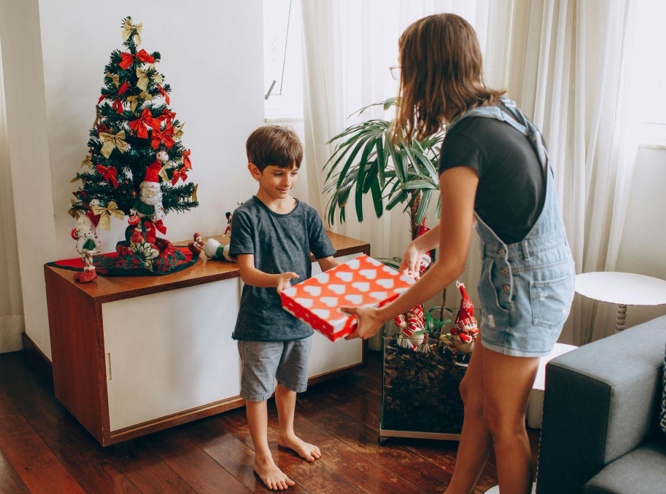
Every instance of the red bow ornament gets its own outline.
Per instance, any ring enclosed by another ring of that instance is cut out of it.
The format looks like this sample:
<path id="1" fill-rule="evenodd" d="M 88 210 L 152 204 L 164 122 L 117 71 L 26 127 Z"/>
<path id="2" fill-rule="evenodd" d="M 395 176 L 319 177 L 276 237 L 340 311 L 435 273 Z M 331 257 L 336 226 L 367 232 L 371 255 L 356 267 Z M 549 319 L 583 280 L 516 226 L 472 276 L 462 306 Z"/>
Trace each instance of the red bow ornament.
<path id="1" fill-rule="evenodd" d="M 96 169 L 99 174 L 101 174 L 108 184 L 110 180 L 114 187 L 114 188 L 118 188 L 119 183 L 117 179 L 117 171 L 115 167 L 106 167 L 102 165 L 97 165 Z"/>
<path id="2" fill-rule="evenodd" d="M 145 108 L 140 116 L 135 120 L 129 122 L 130 127 L 135 131 L 138 137 L 143 138 L 148 138 L 147 126 L 148 126 L 159 132 L 160 127 L 160 123 L 158 119 L 154 119 L 151 113 L 148 108 Z"/>
<path id="3" fill-rule="evenodd" d="M 181 170 L 175 170 L 173 174 L 172 182 L 172 186 L 176 184 L 180 177 L 183 181 L 187 180 L 187 170 L 184 166 Z"/>
<path id="4" fill-rule="evenodd" d="M 175 112 L 171 112 L 167 109 L 165 109 L 158 119 L 161 121 L 165 121 L 167 125 L 171 125 L 173 120 L 175 119 L 176 114 Z"/>
<path id="5" fill-rule="evenodd" d="M 170 103 L 170 97 L 161 85 L 158 85 L 157 87 L 159 91 L 164 97 L 167 104 L 168 106 Z"/>
<path id="6" fill-rule="evenodd" d="M 112 105 L 117 111 L 117 113 L 122 114 L 124 110 L 122 103 L 120 99 L 115 99 L 113 105 Z"/>
<path id="7" fill-rule="evenodd" d="M 173 128 L 170 124 L 165 130 L 161 132 L 157 129 L 153 130 L 152 135 L 152 140 L 151 144 L 154 150 L 159 147 L 160 142 L 163 142 L 167 148 L 167 149 L 171 149 L 175 143 L 173 136 Z"/>
<path id="8" fill-rule="evenodd" d="M 182 153 L 184 167 L 191 170 L 192 168 L 191 162 L 189 157 L 191 153 L 191 150 L 187 150 Z"/>
<path id="9" fill-rule="evenodd" d="M 145 50 L 144 48 L 137 53 L 137 59 L 138 59 L 143 62 L 153 64 L 155 61 L 154 57 L 149 55 Z"/>
<path id="10" fill-rule="evenodd" d="M 123 82 L 123 84 L 119 87 L 118 92 L 119 95 L 121 95 L 126 92 L 129 87 L 129 85 L 127 82 Z"/>
<path id="11" fill-rule="evenodd" d="M 132 65 L 134 57 L 132 54 L 126 53 L 121 53 L 122 60 L 119 64 L 120 67 L 126 70 L 127 69 Z"/>

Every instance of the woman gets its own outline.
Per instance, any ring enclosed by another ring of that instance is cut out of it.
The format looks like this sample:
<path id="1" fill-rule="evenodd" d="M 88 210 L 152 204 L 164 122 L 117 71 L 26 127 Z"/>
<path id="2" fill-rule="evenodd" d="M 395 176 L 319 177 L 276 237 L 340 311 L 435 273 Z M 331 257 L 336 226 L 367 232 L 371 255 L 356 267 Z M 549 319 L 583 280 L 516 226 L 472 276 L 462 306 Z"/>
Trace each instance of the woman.
<path id="1" fill-rule="evenodd" d="M 439 176 L 442 199 L 442 223 L 409 245 L 400 271 L 417 276 L 421 254 L 438 247 L 440 260 L 411 288 L 392 303 L 380 309 L 350 308 L 348 312 L 357 316 L 359 323 L 356 332 L 349 336 L 366 339 L 374 335 L 384 323 L 431 298 L 455 280 L 464 270 L 474 219 L 481 239 L 482 269 L 478 289 L 482 320 L 479 340 L 460 388 L 465 407 L 464 422 L 453 477 L 446 494 L 471 493 L 494 444 L 501 494 L 525 494 L 531 491 L 533 475 L 530 448 L 525 425 L 526 407 L 541 356 L 549 354 L 568 315 L 574 291 L 574 266 L 559 210 L 547 153 L 540 133 L 502 93 L 483 86 L 482 59 L 475 31 L 464 19 L 450 13 L 423 18 L 408 27 L 399 40 L 401 68 L 400 92 L 401 106 L 396 121 L 395 138 L 422 139 L 439 131 L 443 123 L 448 128 L 442 147 Z"/>

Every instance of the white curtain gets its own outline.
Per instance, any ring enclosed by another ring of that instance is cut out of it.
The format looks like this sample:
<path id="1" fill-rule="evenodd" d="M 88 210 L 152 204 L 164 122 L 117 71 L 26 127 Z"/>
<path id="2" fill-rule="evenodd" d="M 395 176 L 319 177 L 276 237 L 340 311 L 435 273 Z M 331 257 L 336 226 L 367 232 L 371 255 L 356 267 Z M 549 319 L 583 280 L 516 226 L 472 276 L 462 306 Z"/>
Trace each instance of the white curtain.
<path id="1" fill-rule="evenodd" d="M 8 149 L 6 120 L 5 115 L 2 67 L 0 62 L 0 353 L 15 351 L 22 349 L 21 335 L 24 330 L 24 323 L 17 246 L 12 184 Z"/>
<path id="2" fill-rule="evenodd" d="M 356 109 L 396 94 L 397 88 L 386 67 L 397 63 L 397 41 L 404 28 L 418 18 L 435 13 L 452 12 L 464 17 L 475 27 L 484 55 L 485 80 L 489 86 L 504 89 L 545 134 L 555 172 L 563 216 L 578 271 L 615 270 L 626 212 L 637 147 L 637 115 L 629 97 L 636 81 L 632 79 L 634 0 L 587 0 L 407 1 L 347 1 L 321 0 L 303 2 L 303 25 L 304 29 L 306 158 L 310 200 L 320 197 L 324 185 L 322 169 L 332 150 L 325 142 L 356 120 L 345 119 Z M 350 205 L 345 225 L 335 225 L 335 231 L 371 242 L 374 255 L 381 257 L 401 255 L 409 240 L 407 216 L 397 209 L 376 221 L 369 204 L 364 224 L 359 224 Z M 579 345 L 612 333 L 613 323 L 607 319 L 614 309 L 607 305 L 598 315 L 596 304 L 578 298 L 561 340 Z M 476 242 L 473 238 L 466 272 L 461 278 L 474 299 L 479 266 Z M 379 108 L 364 114 L 364 118 L 386 117 Z M 327 198 L 321 196 L 319 211 L 324 214 Z"/>
<path id="3" fill-rule="evenodd" d="M 636 82 L 632 66 L 635 56 L 633 43 L 635 4 L 634 0 L 595 0 L 584 2 L 573 0 L 520 0 L 511 5 L 511 35 L 507 87 L 510 95 L 543 132 L 548 144 L 566 229 L 578 272 L 615 271 L 622 236 L 637 149 L 638 105 L 632 104 Z M 579 345 L 613 333 L 613 306 L 602 306 L 577 296 L 572 314 L 560 340 Z"/>

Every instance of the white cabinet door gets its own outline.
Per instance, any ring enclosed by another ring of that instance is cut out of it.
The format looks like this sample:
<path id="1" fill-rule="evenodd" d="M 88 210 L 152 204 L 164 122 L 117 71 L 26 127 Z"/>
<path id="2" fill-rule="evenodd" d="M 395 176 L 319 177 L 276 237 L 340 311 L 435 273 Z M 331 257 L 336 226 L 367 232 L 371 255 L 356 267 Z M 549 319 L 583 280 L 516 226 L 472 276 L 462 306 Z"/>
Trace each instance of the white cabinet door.
<path id="1" fill-rule="evenodd" d="M 316 331 L 313 337 L 313 344 L 309 364 L 309 377 L 314 377 L 333 372 L 362 362 L 362 340 L 358 339 L 350 340 L 349 341 L 342 339 L 332 342 L 320 333 Z M 359 254 L 337 258 L 342 262 L 346 262 L 360 255 Z M 321 273 L 321 269 L 317 263 L 313 263 L 313 276 Z"/>
<path id="2" fill-rule="evenodd" d="M 231 338 L 239 308 L 239 279 L 232 279 L 102 304 L 107 369 L 110 428 L 113 431 L 236 396 L 240 393 L 240 360 L 235 342 Z"/>

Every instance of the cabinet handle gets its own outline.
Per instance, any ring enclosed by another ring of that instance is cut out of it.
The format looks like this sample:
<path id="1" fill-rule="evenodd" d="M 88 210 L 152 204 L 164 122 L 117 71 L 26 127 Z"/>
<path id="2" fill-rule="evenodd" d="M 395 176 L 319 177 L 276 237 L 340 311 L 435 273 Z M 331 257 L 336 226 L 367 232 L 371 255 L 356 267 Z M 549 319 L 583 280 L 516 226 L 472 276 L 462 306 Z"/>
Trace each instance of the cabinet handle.
<path id="1" fill-rule="evenodd" d="M 111 354 L 109 353 L 106 354 L 107 372 L 107 380 L 110 381 L 112 380 L 111 361 Z"/>

